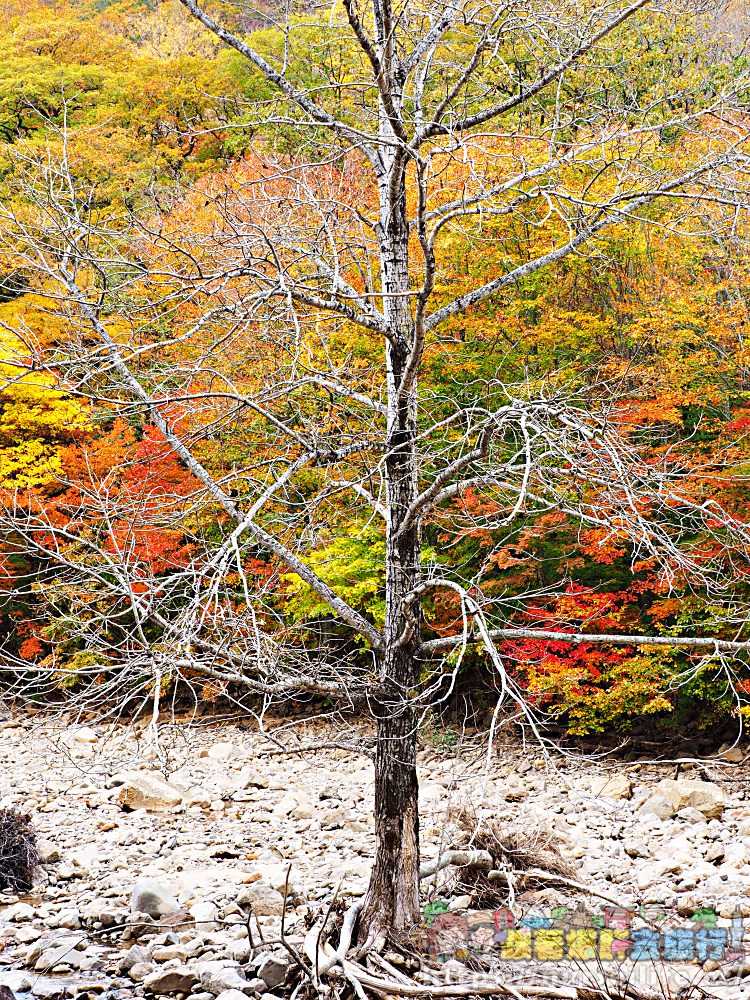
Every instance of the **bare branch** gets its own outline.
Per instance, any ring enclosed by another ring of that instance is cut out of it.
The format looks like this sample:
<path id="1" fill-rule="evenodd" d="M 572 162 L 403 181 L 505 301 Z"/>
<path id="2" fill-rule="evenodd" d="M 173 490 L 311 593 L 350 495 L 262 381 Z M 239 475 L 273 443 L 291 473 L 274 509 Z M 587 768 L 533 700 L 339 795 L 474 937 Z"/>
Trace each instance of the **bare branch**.
<path id="1" fill-rule="evenodd" d="M 489 634 L 494 639 L 514 640 L 527 639 L 568 643 L 572 645 L 595 644 L 693 649 L 706 649 L 711 651 L 736 653 L 750 650 L 750 641 L 736 641 L 696 636 L 662 636 L 629 634 L 579 633 L 517 627 L 519 628 L 490 629 Z M 426 657 L 452 650 L 463 641 L 461 637 L 446 637 L 427 641 L 420 646 L 419 653 Z"/>

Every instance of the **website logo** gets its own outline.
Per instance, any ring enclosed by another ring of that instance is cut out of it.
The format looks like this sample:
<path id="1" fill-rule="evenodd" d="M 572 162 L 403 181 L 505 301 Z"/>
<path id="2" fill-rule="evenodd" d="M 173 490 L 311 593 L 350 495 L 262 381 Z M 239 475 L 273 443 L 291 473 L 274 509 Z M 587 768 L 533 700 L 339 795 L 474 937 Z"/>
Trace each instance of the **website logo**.
<path id="1" fill-rule="evenodd" d="M 745 956 L 745 922 L 738 907 L 730 920 L 721 920 L 713 908 L 698 909 L 689 919 L 679 918 L 674 911 L 650 903 L 633 910 L 615 906 L 604 907 L 600 912 L 591 912 L 582 905 L 574 909 L 560 906 L 547 912 L 533 911 L 519 916 L 506 907 L 490 911 L 450 911 L 444 902 L 432 902 L 425 908 L 424 917 L 429 953 L 437 961 L 464 960 L 472 954 L 492 954 L 505 961 L 554 961 L 573 960 L 586 962 L 659 961 L 686 963 L 713 960 L 723 962 Z"/>

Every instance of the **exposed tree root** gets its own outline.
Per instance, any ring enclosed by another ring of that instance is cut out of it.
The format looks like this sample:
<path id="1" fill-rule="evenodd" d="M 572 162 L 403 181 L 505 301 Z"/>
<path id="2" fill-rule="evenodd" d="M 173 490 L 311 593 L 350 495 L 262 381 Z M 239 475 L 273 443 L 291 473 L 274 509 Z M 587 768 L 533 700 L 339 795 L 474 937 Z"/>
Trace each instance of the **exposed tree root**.
<path id="1" fill-rule="evenodd" d="M 503 978 L 501 972 L 476 974 L 467 969 L 467 981 L 446 982 L 441 978 L 438 969 L 421 968 L 417 982 L 397 969 L 373 948 L 364 956 L 361 948 L 354 952 L 352 946 L 357 922 L 364 906 L 364 897 L 359 897 L 344 913 L 336 946 L 330 943 L 326 929 L 331 910 L 308 932 L 304 944 L 304 957 L 309 965 L 305 973 L 317 994 L 328 994 L 337 981 L 343 987 L 349 986 L 358 1000 L 366 1000 L 368 993 L 378 996 L 451 998 L 499 996 L 522 1000 L 530 996 L 544 1000 L 656 1000 L 660 995 L 626 982 L 618 975 L 610 977 L 601 969 L 601 975 L 582 974 L 580 982 L 565 985 L 529 977 L 522 983 Z M 420 868 L 420 878 L 429 878 L 450 867 L 482 875 L 489 883 L 505 881 L 506 886 L 512 886 L 516 880 L 525 877 L 537 882 L 563 885 L 621 906 L 621 901 L 557 872 L 531 867 L 521 871 L 510 868 L 496 869 L 497 853 L 482 849 L 447 850 L 438 857 L 422 864 Z"/>

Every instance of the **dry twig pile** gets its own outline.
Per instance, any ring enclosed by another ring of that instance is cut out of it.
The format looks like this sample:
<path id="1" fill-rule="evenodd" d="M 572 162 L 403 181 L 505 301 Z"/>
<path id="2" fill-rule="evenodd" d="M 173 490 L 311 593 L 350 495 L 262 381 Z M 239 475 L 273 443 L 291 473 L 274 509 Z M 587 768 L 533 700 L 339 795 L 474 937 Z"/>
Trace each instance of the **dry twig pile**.
<path id="1" fill-rule="evenodd" d="M 39 856 L 34 829 L 29 818 L 12 809 L 0 809 L 0 889 L 26 892 L 32 889 L 35 871 L 39 864 Z"/>

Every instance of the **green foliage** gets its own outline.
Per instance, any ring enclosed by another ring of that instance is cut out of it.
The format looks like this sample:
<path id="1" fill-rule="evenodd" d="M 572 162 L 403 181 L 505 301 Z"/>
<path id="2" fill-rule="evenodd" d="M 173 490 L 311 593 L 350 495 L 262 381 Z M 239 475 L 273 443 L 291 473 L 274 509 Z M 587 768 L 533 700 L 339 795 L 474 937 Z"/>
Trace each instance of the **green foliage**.
<path id="1" fill-rule="evenodd" d="M 382 531 L 372 526 L 362 528 L 352 524 L 339 536 L 309 554 L 306 560 L 322 580 L 335 590 L 351 606 L 365 614 L 379 627 L 383 625 L 385 613 L 384 587 L 385 581 L 384 569 L 385 539 Z M 301 622 L 328 618 L 331 610 L 314 591 L 295 574 L 286 574 L 283 578 L 286 585 L 285 609 L 292 621 Z"/>

